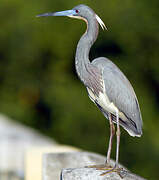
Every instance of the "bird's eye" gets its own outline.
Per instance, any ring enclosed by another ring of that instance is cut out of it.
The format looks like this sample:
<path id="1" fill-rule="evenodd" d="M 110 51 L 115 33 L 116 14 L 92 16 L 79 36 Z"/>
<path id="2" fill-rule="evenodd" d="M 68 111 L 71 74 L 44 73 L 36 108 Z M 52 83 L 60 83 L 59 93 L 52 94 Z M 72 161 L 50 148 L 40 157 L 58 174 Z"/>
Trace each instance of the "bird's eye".
<path id="1" fill-rule="evenodd" d="M 76 9 L 75 12 L 78 13 L 79 13 L 79 10 Z"/>

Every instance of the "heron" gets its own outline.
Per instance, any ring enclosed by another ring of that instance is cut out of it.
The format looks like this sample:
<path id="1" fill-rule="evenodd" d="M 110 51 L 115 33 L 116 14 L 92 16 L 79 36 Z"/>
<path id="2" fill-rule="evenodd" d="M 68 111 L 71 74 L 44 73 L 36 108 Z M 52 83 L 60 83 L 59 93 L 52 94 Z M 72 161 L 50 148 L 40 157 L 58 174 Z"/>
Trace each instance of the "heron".
<path id="1" fill-rule="evenodd" d="M 83 34 L 78 43 L 75 56 L 75 66 L 77 74 L 79 78 L 86 87 L 89 97 L 95 104 L 109 121 L 110 127 L 110 134 L 108 148 L 107 152 L 106 161 L 103 167 L 91 166 L 100 169 L 106 170 L 106 172 L 114 171 L 119 169 L 119 156 L 120 134 L 120 126 L 126 130 L 130 136 L 134 136 L 139 137 L 142 135 L 142 119 L 139 104 L 136 95 L 132 86 L 129 81 L 119 68 L 111 61 L 108 58 L 102 57 L 97 58 L 91 61 L 89 59 L 89 53 L 92 46 L 96 40 L 98 35 L 99 29 L 99 24 L 103 29 L 107 29 L 105 25 L 99 16 L 89 7 L 85 5 L 81 4 L 72 8 L 74 9 L 63 11 L 46 13 L 38 15 L 36 17 L 47 16 L 67 16 L 73 18 L 81 19 L 85 21 L 87 25 L 86 32 Z M 110 166 L 110 159 L 112 147 L 112 141 L 115 134 L 115 128 L 114 124 L 116 124 L 116 158 L 115 165 Z"/>

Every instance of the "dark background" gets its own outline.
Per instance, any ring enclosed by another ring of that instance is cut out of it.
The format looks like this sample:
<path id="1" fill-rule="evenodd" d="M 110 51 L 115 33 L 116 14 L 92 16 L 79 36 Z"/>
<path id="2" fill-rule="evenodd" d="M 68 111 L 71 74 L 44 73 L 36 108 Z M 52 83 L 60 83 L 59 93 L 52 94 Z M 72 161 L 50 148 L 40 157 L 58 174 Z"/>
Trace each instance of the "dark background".
<path id="1" fill-rule="evenodd" d="M 153 180 L 159 179 L 159 120 L 158 116 L 159 108 L 159 25 L 158 21 L 159 17 L 159 0 L 145 0 L 141 1 L 127 0 L 120 1 L 118 0 L 87 0 L 83 1 L 63 0 L 19 0 L 1 0 L 0 7 L 0 93 L 0 111 L 22 123 L 35 128 L 41 132 L 53 138 L 59 142 L 76 146 L 85 150 L 106 154 L 109 137 L 109 124 L 102 114 L 89 99 L 85 88 L 76 76 L 74 65 L 74 57 L 77 43 L 80 37 L 86 28 L 85 22 L 64 17 L 58 17 L 36 18 L 36 14 L 70 9 L 81 3 L 89 5 L 98 14 L 108 27 L 108 31 L 100 31 L 98 39 L 91 50 L 90 59 L 101 56 L 105 56 L 111 59 L 125 74 L 133 85 L 139 101 L 144 124 L 143 131 L 143 136 L 139 138 L 130 137 L 126 132 L 122 130 L 121 144 L 120 149 L 120 162 L 132 171 L 146 178 Z M 115 157 L 115 143 L 113 149 L 113 157 Z"/>

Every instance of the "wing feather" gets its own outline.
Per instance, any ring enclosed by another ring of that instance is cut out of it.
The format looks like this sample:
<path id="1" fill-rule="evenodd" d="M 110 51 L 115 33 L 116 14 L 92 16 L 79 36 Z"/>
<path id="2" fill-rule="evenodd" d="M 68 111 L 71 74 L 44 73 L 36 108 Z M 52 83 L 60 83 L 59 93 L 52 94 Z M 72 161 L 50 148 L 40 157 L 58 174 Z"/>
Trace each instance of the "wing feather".
<path id="1" fill-rule="evenodd" d="M 132 126 L 136 126 L 136 132 L 134 133 L 141 135 L 142 133 L 142 120 L 139 106 L 137 98 L 133 89 L 129 81 L 116 65 L 109 60 L 105 58 L 97 58 L 91 63 L 93 64 L 99 68 L 102 72 L 102 77 L 104 84 L 105 88 L 105 92 L 107 95 L 109 99 L 119 110 L 121 112 L 125 115 L 127 121 L 132 124 Z"/>

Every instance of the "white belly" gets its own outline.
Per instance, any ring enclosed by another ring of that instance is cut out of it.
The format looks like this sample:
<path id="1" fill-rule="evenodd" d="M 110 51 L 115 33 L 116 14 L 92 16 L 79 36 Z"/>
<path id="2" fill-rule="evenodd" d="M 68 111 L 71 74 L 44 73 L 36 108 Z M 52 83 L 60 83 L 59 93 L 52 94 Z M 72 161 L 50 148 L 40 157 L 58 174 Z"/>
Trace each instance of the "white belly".
<path id="1" fill-rule="evenodd" d="M 87 88 L 90 99 L 94 102 L 96 101 L 102 108 L 108 112 L 113 113 L 111 114 L 116 114 L 117 110 L 118 111 L 117 107 L 112 103 L 114 102 L 110 102 L 110 101 L 106 95 L 106 94 L 101 93 L 100 91 L 99 96 L 100 97 L 95 96 L 93 92 L 88 88 Z"/>

